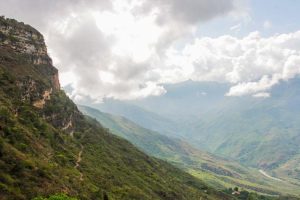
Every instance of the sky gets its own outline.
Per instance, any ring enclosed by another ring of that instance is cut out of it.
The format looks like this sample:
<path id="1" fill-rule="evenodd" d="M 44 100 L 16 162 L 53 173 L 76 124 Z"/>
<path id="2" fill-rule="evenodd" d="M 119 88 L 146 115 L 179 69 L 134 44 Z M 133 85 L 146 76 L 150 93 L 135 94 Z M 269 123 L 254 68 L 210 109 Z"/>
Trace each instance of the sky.
<path id="1" fill-rule="evenodd" d="M 88 98 L 100 103 L 104 98 L 111 98 L 123 100 L 143 98 L 154 95 L 163 95 L 166 91 L 163 85 L 189 80 L 200 81 L 215 81 L 232 84 L 225 96 L 242 96 L 246 95 L 258 98 L 265 98 L 271 96 L 269 92 L 273 86 L 296 77 L 300 74 L 300 23 L 296 23 L 300 17 L 300 0 L 154 0 L 4 0 L 0 0 L 0 15 L 19 20 L 36 28 L 45 36 L 45 41 L 55 66 L 59 69 L 61 85 L 74 88 L 70 96 L 76 103 Z"/>

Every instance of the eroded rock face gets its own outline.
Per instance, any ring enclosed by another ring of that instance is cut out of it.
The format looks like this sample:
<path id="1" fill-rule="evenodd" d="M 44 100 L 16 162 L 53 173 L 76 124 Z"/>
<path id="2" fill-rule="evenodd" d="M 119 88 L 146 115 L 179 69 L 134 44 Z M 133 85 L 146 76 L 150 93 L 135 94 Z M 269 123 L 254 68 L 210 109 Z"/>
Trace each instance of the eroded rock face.
<path id="1" fill-rule="evenodd" d="M 58 71 L 52 64 L 52 59 L 48 56 L 46 47 L 43 36 L 36 30 L 29 26 L 11 19 L 5 19 L 4 17 L 0 17 L 0 54 L 3 54 L 0 58 L 0 64 L 6 65 L 7 70 L 14 70 L 14 83 L 18 88 L 18 97 L 23 103 L 30 104 L 37 109 L 40 116 L 55 127 L 72 136 L 75 130 L 77 120 L 83 116 L 78 110 L 75 104 L 70 103 L 67 96 L 60 90 Z M 16 110 L 15 115 L 18 115 L 18 110 Z"/>
<path id="2" fill-rule="evenodd" d="M 43 36 L 36 30 L 30 26 L 12 19 L 7 19 L 3 17 L 0 17 L 0 48 L 9 50 L 26 57 L 26 61 L 34 65 L 39 66 L 37 68 L 46 78 L 47 76 L 50 83 L 47 88 L 41 87 L 39 83 L 37 83 L 35 79 L 29 76 L 20 78 L 17 82 L 18 87 L 21 89 L 21 100 L 31 102 L 35 107 L 39 108 L 43 108 L 46 101 L 50 99 L 52 92 L 60 90 L 60 86 L 57 69 L 53 67 L 51 58 L 48 56 L 46 47 Z"/>
<path id="3" fill-rule="evenodd" d="M 55 73 L 51 78 L 52 83 L 54 91 L 55 90 L 60 90 L 60 85 L 58 73 Z"/>
<path id="4" fill-rule="evenodd" d="M 0 46 L 8 46 L 16 51 L 16 52 L 24 54 L 31 54 L 31 59 L 33 64 L 47 64 L 52 65 L 52 60 L 47 54 L 47 49 L 44 40 L 43 36 L 37 31 L 31 27 L 26 25 L 22 23 L 16 22 L 15 20 L 0 18 Z"/>
<path id="5" fill-rule="evenodd" d="M 46 101 L 51 99 L 52 89 L 52 88 L 49 90 L 45 90 L 43 96 L 42 94 L 42 99 L 34 101 L 33 104 L 34 106 L 41 109 L 42 108 L 43 108 L 46 102 Z"/>

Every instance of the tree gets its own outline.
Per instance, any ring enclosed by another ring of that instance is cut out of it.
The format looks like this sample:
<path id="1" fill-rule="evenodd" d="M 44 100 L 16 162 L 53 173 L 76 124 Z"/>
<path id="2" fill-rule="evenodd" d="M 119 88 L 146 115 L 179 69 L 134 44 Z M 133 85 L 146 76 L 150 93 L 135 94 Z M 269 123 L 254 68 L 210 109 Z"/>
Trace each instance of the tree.
<path id="1" fill-rule="evenodd" d="M 103 200 L 109 200 L 108 196 L 106 192 L 104 192 L 103 196 Z"/>
<path id="2" fill-rule="evenodd" d="M 51 195 L 49 198 L 37 197 L 32 200 L 77 200 L 77 198 L 68 197 L 67 195 L 63 194 L 54 194 L 56 195 Z"/>

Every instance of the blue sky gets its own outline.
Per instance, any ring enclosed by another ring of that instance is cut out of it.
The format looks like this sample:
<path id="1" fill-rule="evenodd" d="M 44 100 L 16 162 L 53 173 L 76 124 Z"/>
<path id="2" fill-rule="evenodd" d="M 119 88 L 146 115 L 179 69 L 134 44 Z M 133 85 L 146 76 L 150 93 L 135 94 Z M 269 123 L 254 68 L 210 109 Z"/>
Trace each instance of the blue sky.
<path id="1" fill-rule="evenodd" d="M 199 25 L 200 27 L 198 33 L 199 35 L 212 37 L 216 36 L 220 36 L 226 34 L 233 35 L 239 37 L 245 36 L 249 34 L 249 32 L 258 31 L 264 36 L 270 36 L 275 34 L 279 34 L 292 32 L 300 30 L 300 23 L 298 22 L 300 18 L 300 0 L 249 0 L 244 7 L 246 16 L 237 18 L 235 19 L 231 16 L 223 16 Z M 231 30 L 230 28 L 240 25 L 240 30 Z M 269 28 L 263 25 L 269 22 Z"/>

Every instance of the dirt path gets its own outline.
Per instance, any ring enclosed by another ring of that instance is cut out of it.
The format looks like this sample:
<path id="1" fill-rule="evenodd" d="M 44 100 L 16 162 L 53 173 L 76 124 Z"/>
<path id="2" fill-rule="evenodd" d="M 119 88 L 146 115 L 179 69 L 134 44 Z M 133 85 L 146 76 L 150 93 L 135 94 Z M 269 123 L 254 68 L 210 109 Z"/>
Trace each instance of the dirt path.
<path id="1" fill-rule="evenodd" d="M 83 148 L 84 149 L 83 145 L 79 145 L 81 146 L 81 149 L 79 153 L 78 154 L 78 155 L 75 166 L 74 165 L 75 170 L 76 168 L 77 170 L 80 165 L 80 163 L 82 159 Z M 79 171 L 80 175 L 80 181 L 83 181 L 83 173 Z"/>
<path id="2" fill-rule="evenodd" d="M 268 174 L 264 171 L 262 170 L 260 170 L 258 171 L 266 177 L 277 181 L 284 181 L 278 178 L 273 177 Z"/>
<path id="3" fill-rule="evenodd" d="M 82 155 L 84 148 L 84 147 L 81 143 L 80 145 L 81 149 L 79 153 L 78 154 L 75 166 L 73 167 L 76 169 L 78 169 L 80 167 L 80 163 L 82 159 Z M 82 181 L 84 180 L 83 175 L 83 173 L 79 170 L 78 170 L 80 174 L 79 180 Z M 85 136 L 85 133 L 91 130 L 91 128 L 90 128 L 88 129 L 84 132 L 84 133 L 82 138 L 81 139 Z M 71 137 L 73 136 L 73 132 L 71 132 Z"/>

